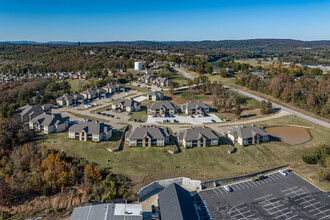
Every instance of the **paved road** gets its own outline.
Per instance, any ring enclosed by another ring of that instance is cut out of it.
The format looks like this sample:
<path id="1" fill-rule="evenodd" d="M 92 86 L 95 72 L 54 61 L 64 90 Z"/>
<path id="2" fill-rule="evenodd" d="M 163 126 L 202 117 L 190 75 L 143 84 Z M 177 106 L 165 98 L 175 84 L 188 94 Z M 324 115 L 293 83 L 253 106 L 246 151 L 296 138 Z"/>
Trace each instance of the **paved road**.
<path id="1" fill-rule="evenodd" d="M 194 77 L 182 70 L 178 68 L 174 68 L 175 70 L 179 72 L 184 76 L 187 78 L 192 79 L 194 79 Z"/>
<path id="2" fill-rule="evenodd" d="M 330 124 L 326 122 L 315 118 L 299 112 L 289 108 L 283 106 L 275 103 L 272 103 L 274 108 L 279 108 L 283 110 L 291 113 L 296 116 L 300 117 L 307 120 L 325 127 L 330 128 Z M 259 101 L 264 100 L 264 99 L 257 96 L 232 87 L 226 86 L 225 87 L 227 88 L 237 92 L 248 97 L 255 99 Z M 195 78 L 184 71 L 180 69 L 176 68 L 173 68 L 178 71 L 182 74 L 188 78 L 192 79 Z"/>

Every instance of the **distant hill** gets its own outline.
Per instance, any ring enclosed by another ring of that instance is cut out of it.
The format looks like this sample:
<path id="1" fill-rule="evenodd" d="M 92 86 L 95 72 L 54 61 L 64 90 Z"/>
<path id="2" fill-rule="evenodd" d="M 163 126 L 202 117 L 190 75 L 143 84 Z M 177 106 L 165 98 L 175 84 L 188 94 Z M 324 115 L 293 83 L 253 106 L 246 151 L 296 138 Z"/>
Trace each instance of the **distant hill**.
<path id="1" fill-rule="evenodd" d="M 210 41 L 209 40 L 203 41 L 135 41 L 120 41 L 98 42 L 81 42 L 81 46 L 105 46 L 118 45 L 125 46 L 148 47 L 154 48 L 179 47 L 197 48 L 210 49 L 224 49 L 252 51 L 266 51 L 277 52 L 290 50 L 303 49 L 330 49 L 330 40 L 314 41 L 304 41 L 288 39 L 250 39 L 248 40 L 232 40 Z M 3 42 L 0 42 L 0 44 L 5 45 L 40 45 L 44 44 L 59 45 L 77 45 L 79 42 L 69 42 L 65 41 L 53 42 L 45 42 L 23 41 L 7 41 Z"/>

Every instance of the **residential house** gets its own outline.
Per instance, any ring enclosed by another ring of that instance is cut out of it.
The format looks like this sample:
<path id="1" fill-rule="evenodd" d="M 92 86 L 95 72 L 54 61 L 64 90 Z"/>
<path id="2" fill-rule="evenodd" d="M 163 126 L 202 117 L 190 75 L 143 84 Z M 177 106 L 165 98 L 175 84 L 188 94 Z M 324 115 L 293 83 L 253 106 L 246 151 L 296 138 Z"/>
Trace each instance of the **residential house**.
<path id="1" fill-rule="evenodd" d="M 143 72 L 147 75 L 155 75 L 156 73 L 154 71 L 150 70 L 146 70 Z"/>
<path id="2" fill-rule="evenodd" d="M 169 80 L 167 78 L 163 78 L 159 77 L 160 78 L 156 78 L 153 82 L 153 84 L 154 84 L 159 87 L 161 87 L 168 86 L 169 84 Z"/>
<path id="3" fill-rule="evenodd" d="M 231 139 L 233 143 L 237 143 L 241 145 L 258 144 L 262 142 L 270 141 L 269 140 L 269 136 L 265 130 L 254 125 L 246 127 L 244 126 L 239 126 L 232 129 L 228 131 L 228 138 L 230 138 Z"/>
<path id="4" fill-rule="evenodd" d="M 46 112 L 52 113 L 51 112 L 51 111 L 54 107 L 54 105 L 52 104 L 44 104 L 43 106 L 42 104 L 42 109 Z"/>
<path id="5" fill-rule="evenodd" d="M 153 145 L 160 146 L 165 146 L 168 142 L 169 144 L 169 135 L 168 131 L 163 128 L 161 128 L 153 126 L 146 126 L 142 127 L 138 127 L 133 130 L 126 133 L 125 136 L 126 141 L 124 142 L 130 146 L 138 146 L 149 147 Z"/>
<path id="6" fill-rule="evenodd" d="M 76 104 L 84 100 L 84 96 L 78 93 L 67 93 L 58 98 L 56 100 L 58 106 L 71 105 Z"/>
<path id="7" fill-rule="evenodd" d="M 39 115 L 43 114 L 44 112 L 43 108 L 40 106 L 32 106 L 28 104 L 22 107 L 17 110 L 22 121 L 23 122 L 27 122 L 36 117 Z"/>
<path id="8" fill-rule="evenodd" d="M 78 122 L 80 123 L 74 125 L 69 128 L 69 135 L 68 135 L 70 139 L 78 139 L 81 141 L 85 141 L 90 140 L 95 142 L 99 142 L 103 140 L 108 140 L 112 135 L 112 126 L 104 123 L 94 122 Z"/>
<path id="9" fill-rule="evenodd" d="M 148 92 L 147 93 L 147 99 L 153 101 L 162 100 L 164 98 L 164 94 L 162 92 L 156 91 L 150 91 Z"/>
<path id="10" fill-rule="evenodd" d="M 141 108 L 140 102 L 138 102 L 132 99 L 121 99 L 114 101 L 112 104 L 112 109 L 115 110 L 130 112 L 139 111 Z"/>
<path id="11" fill-rule="evenodd" d="M 125 85 L 120 83 L 111 83 L 113 84 L 109 84 L 101 88 L 103 89 L 107 92 L 106 93 L 110 94 L 121 91 L 122 89 L 125 90 Z"/>
<path id="12" fill-rule="evenodd" d="M 106 95 L 107 92 L 104 89 L 96 87 L 97 88 L 92 88 L 88 89 L 80 94 L 84 97 L 85 100 L 89 99 L 93 99 L 101 97 Z"/>
<path id="13" fill-rule="evenodd" d="M 114 203 L 106 203 L 102 204 L 98 204 L 86 206 L 76 207 L 73 211 L 70 220 L 98 220 L 102 219 L 103 220 L 143 220 L 143 215 L 142 204 L 134 204 Z"/>
<path id="14" fill-rule="evenodd" d="M 149 114 L 156 115 L 161 115 L 165 116 L 168 115 L 172 115 L 176 113 L 177 111 L 177 106 L 171 102 L 156 102 L 147 106 L 147 110 Z"/>
<path id="15" fill-rule="evenodd" d="M 219 134 L 209 128 L 205 127 L 190 127 L 192 128 L 186 129 L 176 133 L 177 142 L 182 146 L 186 148 L 189 147 L 202 147 L 218 145 L 219 143 Z"/>
<path id="16" fill-rule="evenodd" d="M 197 213 L 198 213 L 196 209 L 190 192 L 175 183 L 172 183 L 158 194 L 158 203 L 160 214 L 160 220 L 198 220 L 200 219 Z"/>
<path id="17" fill-rule="evenodd" d="M 144 75 L 140 77 L 139 76 L 138 80 L 140 83 L 144 83 L 148 84 L 149 83 L 153 83 L 153 82 L 155 78 L 153 76 L 149 75 Z"/>
<path id="18" fill-rule="evenodd" d="M 231 68 L 222 68 L 226 71 L 227 71 L 228 76 L 229 75 L 233 75 L 234 74 L 234 70 Z"/>
<path id="19" fill-rule="evenodd" d="M 207 113 L 209 113 L 210 108 L 209 107 L 206 103 L 201 102 L 197 101 L 199 102 L 189 102 L 182 105 L 181 108 L 182 112 L 186 114 L 199 114 L 203 115 Z"/>
<path id="20" fill-rule="evenodd" d="M 48 114 L 44 113 L 35 117 L 29 121 L 29 128 L 34 130 L 38 132 L 46 133 L 47 134 L 61 132 L 67 129 L 68 127 L 68 123 L 69 119 L 68 117 L 64 118 L 63 118 L 61 114 Z"/>
<path id="21" fill-rule="evenodd" d="M 263 72 L 262 72 L 255 71 L 251 72 L 251 76 L 252 75 L 256 77 L 262 78 L 262 80 L 265 76 L 265 73 Z"/>

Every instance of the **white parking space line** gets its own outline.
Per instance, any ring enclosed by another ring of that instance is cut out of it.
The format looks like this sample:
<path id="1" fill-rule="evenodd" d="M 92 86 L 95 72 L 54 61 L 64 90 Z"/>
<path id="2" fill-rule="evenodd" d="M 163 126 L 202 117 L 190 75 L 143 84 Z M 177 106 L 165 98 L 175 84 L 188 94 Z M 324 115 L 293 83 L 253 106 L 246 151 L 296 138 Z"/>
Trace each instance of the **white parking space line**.
<path id="1" fill-rule="evenodd" d="M 330 215 L 326 215 L 328 216 L 325 216 L 319 219 L 320 220 L 325 218 L 329 218 L 330 220 Z"/>
<path id="2" fill-rule="evenodd" d="M 248 188 L 251 187 L 246 183 L 248 182 L 242 182 L 242 184 Z"/>
<path id="3" fill-rule="evenodd" d="M 271 175 L 268 175 L 270 176 L 266 176 L 273 181 L 277 179 Z"/>
<path id="4" fill-rule="evenodd" d="M 244 189 L 246 188 L 241 184 L 239 184 L 240 187 Z"/>
<path id="5" fill-rule="evenodd" d="M 320 212 L 317 213 L 312 216 L 316 216 L 319 215 L 328 211 L 330 211 L 330 209 Z M 318 207 L 318 209 L 324 208 L 326 206 L 321 206 L 323 207 Z M 312 209 L 315 210 L 317 209 Z"/>
<path id="6" fill-rule="evenodd" d="M 278 175 L 273 174 L 275 175 L 270 175 L 271 177 L 277 180 L 280 179 L 276 176 Z"/>
<path id="7" fill-rule="evenodd" d="M 216 192 L 215 188 L 213 191 L 218 195 L 220 195 Z"/>
<path id="8" fill-rule="evenodd" d="M 312 207 L 312 209 L 307 211 L 310 213 L 311 212 L 318 212 L 313 216 L 322 214 L 325 216 L 319 216 L 322 217 L 318 219 L 320 219 L 329 218 L 330 216 L 329 214 L 326 214 L 326 212 L 330 211 L 330 209 L 326 210 L 320 210 L 326 206 L 324 206 L 320 203 L 322 202 L 316 202 L 312 203 L 312 201 L 316 200 L 314 198 L 310 199 L 306 199 L 312 196 L 305 193 L 309 193 L 302 189 L 298 189 L 294 187 L 291 188 L 286 190 L 285 189 L 286 195 L 297 194 L 292 196 L 289 198 L 294 198 L 298 197 L 299 198 L 294 201 L 297 201 L 301 200 L 303 201 L 298 204 L 302 206 L 305 209 L 309 207 Z M 306 203 L 306 204 L 309 204 L 305 206 L 302 205 Z M 287 192 L 289 191 L 291 191 L 292 192 Z M 283 190 L 282 192 L 284 192 Z M 320 204 L 322 205 L 319 205 Z"/>
<path id="9" fill-rule="evenodd" d="M 305 200 L 307 198 L 311 197 L 311 195 L 305 195 L 307 196 L 302 196 L 298 199 L 293 200 L 296 202 L 301 200 Z"/>
<path id="10" fill-rule="evenodd" d="M 222 195 L 223 193 L 219 188 L 216 188 Z"/>
<path id="11" fill-rule="evenodd" d="M 234 186 L 239 189 L 237 190 L 239 190 L 241 189 L 237 186 L 239 185 L 234 184 L 236 185 L 234 185 L 230 186 L 234 188 Z"/>
<path id="12" fill-rule="evenodd" d="M 299 203 L 299 205 L 301 205 L 305 203 L 307 203 L 311 201 L 314 201 L 316 199 L 312 199 Z"/>
<path id="13" fill-rule="evenodd" d="M 251 185 L 253 184 L 249 181 L 247 181 L 246 184 L 252 186 L 250 187 L 254 187 L 254 185 Z"/>
<path id="14" fill-rule="evenodd" d="M 320 204 L 320 202 L 315 202 L 317 203 L 310 204 L 306 206 L 302 207 L 305 208 L 316 205 L 316 204 Z"/>
<path id="15" fill-rule="evenodd" d="M 294 186 L 296 187 L 289 188 L 285 190 L 282 190 L 282 192 L 291 191 L 296 188 L 298 188 L 298 186 Z"/>
<path id="16" fill-rule="evenodd" d="M 256 187 L 258 185 L 254 182 L 256 181 L 251 180 L 249 181 L 252 185 L 253 183 Z"/>

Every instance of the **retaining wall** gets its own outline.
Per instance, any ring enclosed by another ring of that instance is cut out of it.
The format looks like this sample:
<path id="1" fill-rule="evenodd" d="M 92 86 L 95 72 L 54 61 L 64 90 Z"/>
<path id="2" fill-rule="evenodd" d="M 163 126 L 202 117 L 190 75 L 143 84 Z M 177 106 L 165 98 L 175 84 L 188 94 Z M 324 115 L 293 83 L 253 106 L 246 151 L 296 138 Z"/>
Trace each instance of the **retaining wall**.
<path id="1" fill-rule="evenodd" d="M 123 131 L 120 141 L 117 147 L 118 148 L 113 149 L 109 149 L 109 148 L 107 149 L 111 152 L 117 152 L 123 150 L 123 146 L 125 141 L 125 135 L 129 128 L 129 125 L 128 127 L 127 125 Z"/>
<path id="2" fill-rule="evenodd" d="M 288 165 L 281 166 L 274 168 L 270 169 L 255 173 L 245 175 L 236 177 L 228 178 L 224 179 L 220 179 L 211 181 L 203 182 L 201 183 L 202 189 L 213 186 L 217 186 L 223 184 L 231 182 L 233 182 L 237 181 L 254 177 L 258 175 L 258 174 L 262 174 L 273 171 L 275 170 L 284 168 L 289 166 L 291 164 L 286 164 Z"/>

